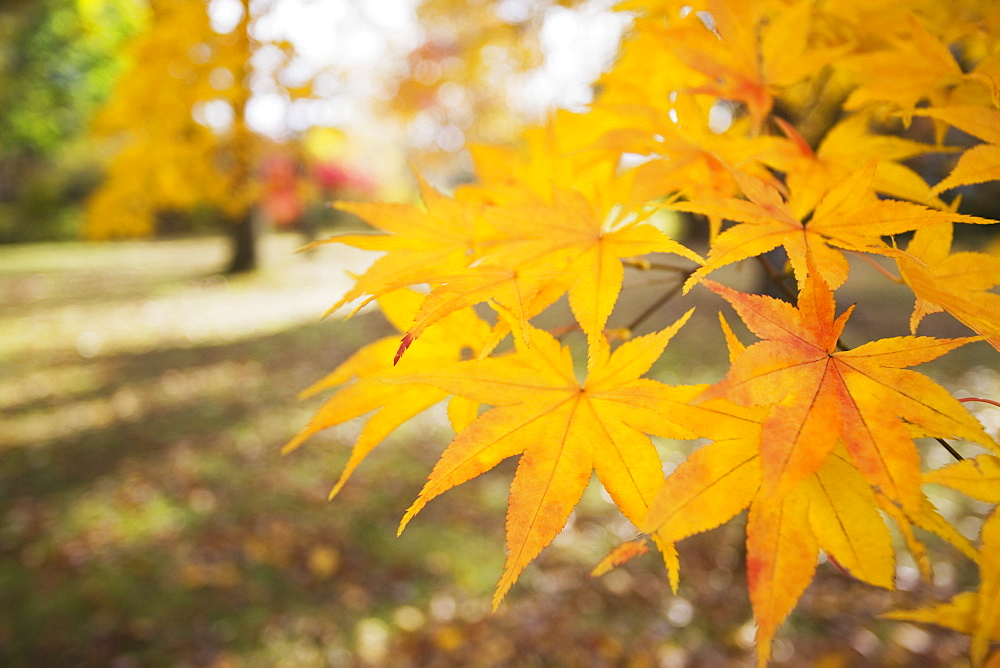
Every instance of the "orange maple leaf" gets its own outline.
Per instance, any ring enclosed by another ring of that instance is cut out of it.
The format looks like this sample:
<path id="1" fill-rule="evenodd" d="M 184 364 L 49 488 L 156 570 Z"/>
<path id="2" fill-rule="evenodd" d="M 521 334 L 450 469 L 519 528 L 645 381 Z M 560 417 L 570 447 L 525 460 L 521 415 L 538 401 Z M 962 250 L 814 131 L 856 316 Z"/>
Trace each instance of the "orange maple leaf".
<path id="1" fill-rule="evenodd" d="M 504 357 L 469 361 L 435 372 L 417 373 L 399 378 L 396 382 L 423 383 L 494 407 L 475 420 L 452 441 L 433 470 L 421 493 L 402 519 L 400 532 L 427 502 L 451 488 L 480 475 L 508 457 L 520 455 L 520 462 L 511 489 L 507 521 L 507 560 L 494 597 L 495 608 L 529 562 L 560 532 L 594 472 L 627 518 L 639 523 L 663 482 L 662 464 L 647 434 L 690 439 L 696 435 L 672 421 L 671 415 L 660 410 L 665 402 L 681 410 L 702 387 L 673 388 L 653 380 L 640 378 L 661 355 L 667 343 L 690 315 L 690 311 L 673 325 L 659 332 L 625 342 L 612 353 L 601 346 L 584 383 L 577 380 L 570 352 L 545 331 L 532 330 L 530 348 L 516 338 L 517 351 Z M 646 406 L 655 400 L 658 411 Z"/>
<path id="2" fill-rule="evenodd" d="M 993 449 L 997 446 L 963 405 L 926 376 L 903 368 L 931 360 L 976 338 L 942 339 L 927 337 L 898 337 L 873 341 L 852 350 L 840 351 L 836 345 L 852 309 L 836 318 L 833 294 L 820 276 L 809 276 L 799 296 L 797 307 L 765 296 L 744 294 L 708 280 L 707 286 L 729 302 L 753 333 L 764 339 L 746 349 L 734 361 L 726 378 L 707 392 L 705 396 L 725 396 L 742 404 L 770 406 L 761 434 L 762 485 L 766 493 L 781 498 L 818 469 L 841 440 L 867 481 L 906 511 L 919 512 L 922 505 L 919 455 L 913 440 L 914 433 L 938 437 L 961 437 Z"/>
<path id="3" fill-rule="evenodd" d="M 705 419 L 710 432 L 722 435 L 730 428 L 730 436 L 698 449 L 669 475 L 639 528 L 656 539 L 664 554 L 673 588 L 677 591 L 677 560 L 674 542 L 722 524 L 749 506 L 747 525 L 747 579 L 757 628 L 758 664 L 766 664 L 774 634 L 813 577 L 820 548 L 835 558 L 844 569 L 865 582 L 885 588 L 893 588 L 894 560 L 891 536 L 878 511 L 874 493 L 841 446 L 817 470 L 781 500 L 760 494 L 762 475 L 759 447 L 761 413 L 713 399 L 693 407 L 706 409 L 700 417 L 692 411 L 688 417 Z M 601 567 L 610 567 L 642 552 L 631 544 L 626 544 L 603 561 Z"/>
<path id="4" fill-rule="evenodd" d="M 927 551 L 913 536 L 912 525 L 938 533 L 958 546 L 966 554 L 975 559 L 975 550 L 943 521 L 923 495 L 912 511 L 902 512 L 871 485 L 841 442 L 812 472 L 779 497 L 765 489 L 762 451 L 766 446 L 772 409 L 766 406 L 739 406 L 708 391 L 699 395 L 679 418 L 690 429 L 715 441 L 695 451 L 669 475 L 638 529 L 655 539 L 664 556 L 673 589 L 677 589 L 679 561 L 673 544 L 689 536 L 719 526 L 747 508 L 747 579 L 757 629 L 758 665 L 766 664 L 775 633 L 813 577 L 820 549 L 832 556 L 843 569 L 869 584 L 891 589 L 894 583 L 895 559 L 891 536 L 879 510 L 884 510 L 897 521 L 916 557 Z M 620 546 L 595 569 L 599 573 L 643 552 L 642 544 L 634 541 Z M 735 345 L 738 360 L 745 352 Z M 754 345 L 744 351 L 753 354 Z"/>

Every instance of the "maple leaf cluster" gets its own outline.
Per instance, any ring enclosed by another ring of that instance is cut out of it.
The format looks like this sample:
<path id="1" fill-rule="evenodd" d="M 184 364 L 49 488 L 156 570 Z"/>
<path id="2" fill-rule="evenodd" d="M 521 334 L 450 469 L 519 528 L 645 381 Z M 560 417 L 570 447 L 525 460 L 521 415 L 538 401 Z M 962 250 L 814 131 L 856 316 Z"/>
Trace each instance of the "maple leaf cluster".
<path id="1" fill-rule="evenodd" d="M 888 517 L 925 575 L 930 576 L 931 562 L 915 528 L 939 536 L 981 566 L 981 587 L 935 609 L 894 613 L 894 617 L 947 625 L 972 635 L 972 660 L 981 665 L 1000 636 L 1000 521 L 993 511 L 975 545 L 938 513 L 924 492 L 924 484 L 943 484 L 988 503 L 1000 502 L 1000 447 L 960 401 L 914 367 L 976 340 L 1000 349 L 1000 259 L 985 252 L 951 252 L 953 226 L 998 222 L 957 212 L 958 198 L 940 199 L 957 188 L 1000 178 L 1000 7 L 986 0 L 816 3 L 810 0 L 629 0 L 618 7 L 636 15 L 617 61 L 598 83 L 599 95 L 585 113 L 555 112 L 545 124 L 527 130 L 518 146 L 472 146 L 476 181 L 445 194 L 420 181 L 421 204 L 343 203 L 378 231 L 323 240 L 383 253 L 333 308 L 376 301 L 402 335 L 368 344 L 312 389 L 338 388 L 286 451 L 322 429 L 369 414 L 334 495 L 365 456 L 399 424 L 443 399 L 456 434 L 400 525 L 400 531 L 432 498 L 517 456 L 507 515 L 507 558 L 493 602 L 497 606 L 527 564 L 560 533 L 593 474 L 640 533 L 601 562 L 598 573 L 657 545 L 676 591 L 679 579 L 677 543 L 747 512 L 747 584 L 757 630 L 758 662 L 767 663 L 774 635 L 814 576 L 821 551 L 854 578 L 892 590 L 896 557 Z M 685 300 L 690 290 L 707 288 L 727 302 L 758 341 L 744 346 L 722 318 L 731 365 L 716 384 L 672 386 L 646 376 L 691 312 L 661 331 L 632 337 L 639 322 L 616 322 L 626 266 L 675 271 L 676 283 L 661 299 Z M 864 259 L 914 294 L 911 334 L 846 347 L 840 340 L 853 309 L 838 314 L 834 293 L 862 263 L 848 264 L 850 255 Z M 781 247 L 788 265 L 771 273 L 786 298 L 747 294 L 708 277 L 722 267 L 755 260 Z M 586 375 L 579 379 L 570 345 L 537 326 L 536 316 L 564 297 L 585 343 Z M 706 228 L 707 250 L 700 253 L 666 234 L 654 221 L 662 210 L 686 212 Z M 977 457 L 927 472 L 916 438 L 957 439 Z M 708 440 L 667 476 L 650 438 Z M 971 330 L 969 337 L 949 339 L 915 335 L 923 316 L 942 310 Z M 930 184 L 905 161 L 933 153 L 955 165 L 944 179 Z M 903 137 L 900 131 L 918 121 L 931 128 L 926 142 Z M 946 144 L 952 128 L 982 141 L 966 148 Z M 649 254 L 677 256 L 666 265 Z"/>

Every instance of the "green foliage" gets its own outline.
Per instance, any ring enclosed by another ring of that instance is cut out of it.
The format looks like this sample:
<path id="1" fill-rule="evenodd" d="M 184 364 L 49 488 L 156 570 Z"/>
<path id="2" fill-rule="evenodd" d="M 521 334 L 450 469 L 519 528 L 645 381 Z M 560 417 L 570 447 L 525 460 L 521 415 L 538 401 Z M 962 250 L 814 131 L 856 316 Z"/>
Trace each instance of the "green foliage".
<path id="1" fill-rule="evenodd" d="M 64 142 L 84 130 L 94 111 L 107 97 L 124 64 L 118 54 L 122 43 L 136 31 L 141 18 L 134 0 L 101 0 L 97 2 L 85 2 L 81 0 L 42 0 L 38 2 L 20 4 L 0 10 L 0 144 L 5 160 L 18 155 L 49 156 Z"/>
<path id="2" fill-rule="evenodd" d="M 140 7 L 132 0 L 44 0 L 37 2 L 6 3 L 0 11 L 0 242 L 76 237 L 80 227 L 80 216 L 75 206 L 93 187 L 98 168 L 91 156 L 83 157 L 82 141 L 94 112 L 106 99 L 124 64 L 120 51 L 121 46 L 139 27 L 142 21 Z"/>

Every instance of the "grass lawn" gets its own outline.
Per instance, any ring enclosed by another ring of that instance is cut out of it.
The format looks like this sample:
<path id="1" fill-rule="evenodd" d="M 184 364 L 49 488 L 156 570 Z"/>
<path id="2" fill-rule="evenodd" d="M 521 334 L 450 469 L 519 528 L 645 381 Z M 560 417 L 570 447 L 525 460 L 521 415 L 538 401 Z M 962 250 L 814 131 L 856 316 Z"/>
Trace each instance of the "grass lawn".
<path id="1" fill-rule="evenodd" d="M 436 412 L 405 425 L 366 461 L 334 502 L 325 499 L 347 457 L 358 424 L 321 434 L 287 457 L 278 453 L 323 399 L 298 400 L 295 394 L 327 373 L 360 345 L 392 331 L 374 311 L 349 319 L 319 317 L 347 288 L 345 271 L 361 271 L 368 258 L 330 246 L 307 256 L 293 254 L 297 238 L 275 234 L 264 245 L 263 269 L 255 275 L 225 279 L 214 272 L 225 263 L 226 242 L 215 238 L 93 245 L 0 246 L 0 666 L 170 666 L 745 665 L 752 663 L 752 636 L 742 562 L 742 527 L 739 520 L 681 544 L 682 588 L 674 598 L 655 556 L 640 559 L 595 580 L 588 569 L 633 530 L 593 484 L 564 532 L 525 573 L 497 614 L 488 603 L 503 563 L 503 521 L 513 462 L 432 502 L 398 539 L 395 526 L 451 436 Z M 974 583 L 975 570 L 952 551 L 935 545 L 940 571 L 936 586 L 914 583 L 909 562 L 900 561 L 901 593 L 878 592 L 824 565 L 775 645 L 777 663 L 841 665 L 950 665 L 968 646 L 961 636 L 872 618 L 887 608 L 950 594 Z M 691 379 L 665 369 L 672 382 L 701 382 L 721 376 L 721 333 L 708 312 L 678 337 L 702 360 Z M 952 386 L 988 396 L 1000 387 L 998 376 L 980 363 L 988 353 L 978 348 L 937 369 Z M 973 534 L 982 509 L 941 498 Z M 859 308 L 857 318 L 872 328 L 884 327 L 884 314 Z"/>

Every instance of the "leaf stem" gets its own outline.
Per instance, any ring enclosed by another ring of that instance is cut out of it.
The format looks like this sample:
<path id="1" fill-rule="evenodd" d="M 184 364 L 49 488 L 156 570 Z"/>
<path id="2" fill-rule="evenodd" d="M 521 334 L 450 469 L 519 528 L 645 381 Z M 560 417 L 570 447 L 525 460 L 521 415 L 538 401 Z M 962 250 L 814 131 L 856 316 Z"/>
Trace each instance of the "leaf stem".
<path id="1" fill-rule="evenodd" d="M 860 258 L 872 267 L 878 272 L 896 284 L 901 284 L 904 282 L 901 277 L 897 276 L 877 262 L 869 254 L 848 250 L 852 255 Z"/>
<path id="2" fill-rule="evenodd" d="M 1000 402 L 994 400 L 976 397 L 959 398 L 958 401 L 961 402 L 980 402 L 989 404 L 995 406 L 1000 407 Z"/>

